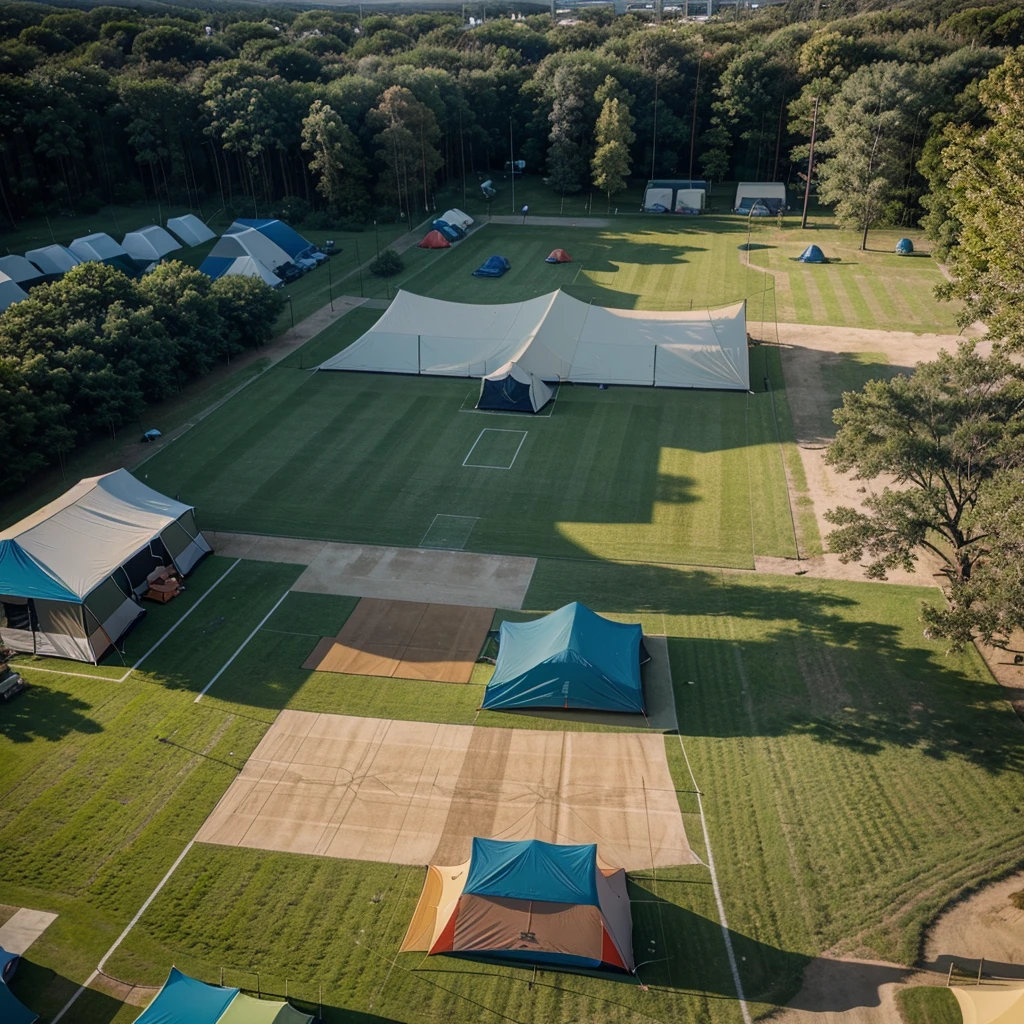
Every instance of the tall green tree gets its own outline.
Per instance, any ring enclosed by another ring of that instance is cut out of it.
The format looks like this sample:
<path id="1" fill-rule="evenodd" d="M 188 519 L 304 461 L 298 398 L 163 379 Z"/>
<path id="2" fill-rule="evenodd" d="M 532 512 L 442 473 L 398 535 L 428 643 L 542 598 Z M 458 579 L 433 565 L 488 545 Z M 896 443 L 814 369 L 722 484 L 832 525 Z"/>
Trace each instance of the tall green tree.
<path id="1" fill-rule="evenodd" d="M 631 167 L 630 148 L 636 137 L 632 129 L 634 121 L 627 102 L 628 94 L 619 85 L 615 79 L 609 76 L 595 98 L 603 98 L 603 105 L 595 126 L 597 148 L 592 161 L 593 181 L 594 186 L 604 192 L 610 201 L 612 194 L 622 191 L 626 187 Z"/>
<path id="2" fill-rule="evenodd" d="M 367 174 L 357 140 L 340 116 L 330 105 L 318 99 L 314 101 L 302 125 L 302 148 L 310 154 L 308 168 L 317 178 L 317 189 L 335 213 L 353 215 L 366 205 L 365 181 Z"/>
<path id="3" fill-rule="evenodd" d="M 955 243 L 948 246 L 948 259 L 953 281 L 937 290 L 942 297 L 960 299 L 964 305 L 957 318 L 963 327 L 979 319 L 986 323 L 990 336 L 1019 351 L 1024 349 L 1024 233 L 1021 229 L 1021 211 L 1024 207 L 1024 165 L 1020 162 L 1024 147 L 1024 50 L 1017 50 L 979 86 L 978 95 L 983 114 L 976 124 L 951 125 L 946 128 L 942 161 L 949 174 L 944 194 L 949 217 L 956 222 Z"/>
<path id="4" fill-rule="evenodd" d="M 977 510 L 985 489 L 1004 472 L 1019 475 L 1024 463 L 1024 366 L 998 351 L 986 357 L 978 353 L 974 342 L 963 342 L 955 355 L 943 351 L 935 361 L 920 364 L 910 376 L 898 375 L 890 381 L 869 381 L 860 392 L 847 392 L 834 418 L 839 428 L 825 460 L 842 472 L 855 471 L 858 479 L 886 478 L 883 488 L 863 501 L 863 510 L 840 506 L 825 515 L 836 528 L 826 539 L 844 563 L 869 556 L 866 575 L 880 579 L 896 567 L 912 572 L 923 550 L 939 561 L 953 609 L 982 564 L 989 562 L 993 551 L 991 528 Z"/>
<path id="5" fill-rule="evenodd" d="M 549 118 L 551 126 L 547 159 L 550 186 L 559 194 L 567 195 L 579 192 L 584 185 L 587 163 L 587 155 L 584 142 L 584 96 L 579 78 L 570 67 L 562 67 L 555 73 L 555 98 Z"/>

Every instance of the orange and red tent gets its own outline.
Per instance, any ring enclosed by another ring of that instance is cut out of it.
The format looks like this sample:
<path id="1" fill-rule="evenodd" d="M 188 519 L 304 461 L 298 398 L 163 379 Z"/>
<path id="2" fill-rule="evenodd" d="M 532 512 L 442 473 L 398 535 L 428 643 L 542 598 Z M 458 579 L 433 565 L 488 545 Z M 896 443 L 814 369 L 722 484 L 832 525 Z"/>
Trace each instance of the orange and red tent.
<path id="1" fill-rule="evenodd" d="M 559 248 L 552 251 L 545 261 L 545 262 L 554 264 L 557 263 L 571 263 L 572 259 L 564 249 Z"/>
<path id="2" fill-rule="evenodd" d="M 436 229 L 431 231 L 418 243 L 418 247 L 428 249 L 441 249 L 450 247 L 450 242 Z"/>

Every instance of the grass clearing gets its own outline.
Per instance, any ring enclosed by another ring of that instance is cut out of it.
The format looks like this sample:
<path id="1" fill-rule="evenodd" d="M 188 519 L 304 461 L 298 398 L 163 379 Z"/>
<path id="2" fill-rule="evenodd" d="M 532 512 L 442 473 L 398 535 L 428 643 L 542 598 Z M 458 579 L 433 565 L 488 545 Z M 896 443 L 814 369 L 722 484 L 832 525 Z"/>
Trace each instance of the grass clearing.
<path id="1" fill-rule="evenodd" d="M 896 1004 L 902 1024 L 962 1024 L 963 1017 L 955 997 L 949 988 L 933 986 L 921 986 L 902 989 L 896 992 Z"/>

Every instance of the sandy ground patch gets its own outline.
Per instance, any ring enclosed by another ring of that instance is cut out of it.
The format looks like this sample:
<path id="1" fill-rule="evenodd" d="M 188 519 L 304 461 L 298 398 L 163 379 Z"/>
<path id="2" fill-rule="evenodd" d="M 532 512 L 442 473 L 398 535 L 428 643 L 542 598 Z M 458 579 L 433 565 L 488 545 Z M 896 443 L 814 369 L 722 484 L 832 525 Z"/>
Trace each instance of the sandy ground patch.
<path id="1" fill-rule="evenodd" d="M 418 602 L 512 609 L 521 608 L 536 565 L 536 558 L 478 554 L 470 552 L 357 545 L 266 536 L 204 531 L 216 553 L 230 557 L 304 565 L 308 567 L 292 587 L 295 591 Z"/>
<path id="2" fill-rule="evenodd" d="M 308 670 L 461 683 L 468 683 L 492 622 L 494 609 L 451 605 L 441 605 L 362 598 L 337 636 L 321 640 L 302 667 Z"/>
<path id="3" fill-rule="evenodd" d="M 976 969 L 980 958 L 985 957 L 984 974 L 988 977 L 1024 979 L 1024 912 L 1010 904 L 1010 894 L 1024 890 L 1024 872 L 1020 872 L 1001 881 L 988 886 L 952 906 L 937 919 L 929 930 L 925 944 L 924 955 L 927 967 L 944 975 L 952 962 L 965 969 Z"/>
<path id="4" fill-rule="evenodd" d="M 781 1024 L 900 1024 L 901 1020 L 895 1002 L 895 994 L 901 983 L 914 973 L 910 970 L 891 963 L 850 958 L 818 957 L 805 968 L 802 988 L 793 1000 L 773 1016 L 772 1020 Z"/>
<path id="5" fill-rule="evenodd" d="M 561 843 L 598 843 L 601 856 L 611 865 L 637 870 L 697 862 L 688 845 L 661 734 L 562 733 L 368 719 L 283 710 L 196 836 L 203 842 L 393 863 L 460 863 L 468 858 L 474 836 L 514 840 L 534 838 Z"/>
<path id="6" fill-rule="evenodd" d="M 11 953 L 23 955 L 59 915 L 53 913 L 23 908 L 21 908 L 0 927 L 0 947 Z"/>

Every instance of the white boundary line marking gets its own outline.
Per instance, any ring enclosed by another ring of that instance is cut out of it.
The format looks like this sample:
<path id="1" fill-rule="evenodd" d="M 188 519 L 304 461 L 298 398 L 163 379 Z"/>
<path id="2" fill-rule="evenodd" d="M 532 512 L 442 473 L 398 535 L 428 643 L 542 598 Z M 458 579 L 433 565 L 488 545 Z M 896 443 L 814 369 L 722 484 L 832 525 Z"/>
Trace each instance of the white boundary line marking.
<path id="1" fill-rule="evenodd" d="M 242 559 L 236 559 L 234 563 L 202 594 L 192 607 L 187 610 L 156 642 L 152 647 L 148 650 L 128 669 L 119 677 L 109 677 L 96 674 L 90 674 L 70 672 L 33 665 L 24 665 L 18 666 L 19 670 L 34 671 L 118 683 L 123 682 L 180 626 L 239 563 Z"/>
<path id="2" fill-rule="evenodd" d="M 241 653 L 247 645 L 260 630 L 265 623 L 273 614 L 291 591 L 289 587 L 281 596 L 259 623 L 197 696 L 193 703 L 198 703 L 207 692 Z"/>
<path id="3" fill-rule="evenodd" d="M 728 927 L 724 905 L 716 871 L 700 789 L 697 783 L 684 746 L 681 734 L 676 733 L 697 798 L 699 812 L 703 833 L 708 867 L 710 872 L 723 938 L 744 1024 L 751 1024 L 751 1016 L 747 1005 L 734 949 Z"/>
<path id="4" fill-rule="evenodd" d="M 475 522 L 479 521 L 481 517 L 450 514 L 437 513 L 421 539 L 420 543 L 418 547 L 423 548 L 426 539 L 433 527 L 439 517 L 470 520 L 474 520 L 474 527 L 470 527 L 470 534 L 475 526 Z M 466 541 L 470 535 L 468 533 L 461 548 L 432 548 L 428 545 L 428 550 L 463 550 Z"/>
<path id="5" fill-rule="evenodd" d="M 483 428 L 463 461 L 462 466 L 466 468 L 482 468 L 498 470 L 510 470 L 513 466 L 516 459 L 528 434 L 528 430 L 516 430 L 508 428 Z M 485 432 L 494 432 L 517 433 L 522 435 L 520 442 L 513 456 L 512 460 L 508 466 L 496 466 L 481 464 L 468 463 L 469 458 Z"/>
<path id="6" fill-rule="evenodd" d="M 83 985 L 79 987 L 62 1009 L 52 1019 L 51 1024 L 57 1024 L 68 1010 L 95 979 L 102 970 L 109 958 L 116 950 L 131 931 L 170 878 L 194 844 L 194 839 L 188 842 L 184 849 L 129 923 L 116 940 L 103 956 L 98 965 Z"/>

